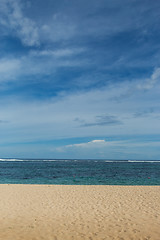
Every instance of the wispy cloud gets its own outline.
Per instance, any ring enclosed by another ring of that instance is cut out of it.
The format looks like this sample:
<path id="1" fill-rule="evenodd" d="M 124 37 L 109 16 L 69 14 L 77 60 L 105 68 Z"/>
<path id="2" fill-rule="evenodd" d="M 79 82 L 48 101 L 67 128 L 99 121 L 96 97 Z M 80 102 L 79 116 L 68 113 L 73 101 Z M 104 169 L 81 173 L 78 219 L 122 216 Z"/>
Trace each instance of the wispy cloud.
<path id="1" fill-rule="evenodd" d="M 24 45 L 30 46 L 34 46 L 39 44 L 38 28 L 37 27 L 33 20 L 30 19 L 24 16 L 23 12 L 23 8 L 22 3 L 20 0 L 1 0 L 0 5 L 1 12 L 0 10 L 1 15 L 0 20 L 0 24 L 5 27 L 6 30 L 8 30 L 8 33 L 14 36 L 15 35 L 19 38 Z M 5 34 L 7 34 L 6 31 Z"/>
<path id="2" fill-rule="evenodd" d="M 135 79 L 131 81 L 126 81 L 126 86 L 124 83 L 124 86 L 123 93 L 120 94 L 114 97 L 111 97 L 111 100 L 119 101 L 124 100 L 133 96 L 137 94 L 137 93 L 141 93 L 143 91 L 149 91 L 157 85 L 159 85 L 160 81 L 160 68 L 155 68 L 153 72 L 150 77 L 143 79 L 145 78 L 139 79 Z"/>
<path id="3" fill-rule="evenodd" d="M 0 59 L 0 82 L 4 82 L 6 80 L 11 80 L 15 79 L 15 78 L 18 74 L 20 70 L 21 64 L 21 63 L 19 59 L 11 58 L 3 58 L 5 59 Z"/>
<path id="4" fill-rule="evenodd" d="M 122 120 L 121 122 L 116 116 L 108 115 L 104 115 L 100 116 L 96 116 L 95 121 L 91 122 L 87 122 L 84 120 L 82 120 L 78 118 L 75 119 L 75 121 L 79 122 L 81 127 L 86 127 L 101 126 L 116 125 L 122 124 Z"/>
<path id="5" fill-rule="evenodd" d="M 47 22 L 44 24 L 42 26 L 40 30 L 41 39 L 46 42 L 47 41 L 57 43 L 55 42 L 67 41 L 75 37 L 76 37 L 78 25 L 78 22 L 73 20 L 72 17 L 65 13 L 65 11 L 63 12 L 56 12 L 49 17 L 48 22 Z"/>
<path id="6" fill-rule="evenodd" d="M 67 40 L 75 38 L 79 40 L 81 38 L 85 39 L 86 37 L 90 37 L 94 39 L 98 37 L 102 37 L 105 33 L 106 36 L 114 36 L 118 33 L 121 33 L 133 30 L 140 30 L 141 34 L 140 34 L 139 38 L 143 36 L 147 35 L 147 27 L 152 25 L 157 22 L 158 16 L 158 9 L 159 3 L 155 1 L 152 5 L 133 0 L 121 2 L 122 1 L 101 1 L 91 0 L 93 1 L 88 0 L 87 5 L 85 1 L 79 1 L 75 3 L 74 1 L 70 1 L 67 5 L 62 1 L 61 4 L 61 8 L 55 8 L 58 6 L 53 6 L 53 14 L 47 18 L 48 21 L 42 26 L 44 38 L 48 38 L 52 41 L 56 41 Z M 150 12 L 155 12 L 154 17 L 147 13 Z"/>
<path id="7" fill-rule="evenodd" d="M 136 118 L 143 117 L 147 117 L 151 115 L 155 112 L 154 108 L 152 108 L 145 110 L 136 112 L 133 116 Z"/>
<path id="8" fill-rule="evenodd" d="M 156 68 L 150 78 L 149 78 L 138 84 L 137 84 L 136 88 L 139 90 L 149 90 L 155 86 L 158 81 L 160 82 L 160 68 Z"/>
<path id="9" fill-rule="evenodd" d="M 67 57 L 79 54 L 84 52 L 86 50 L 82 48 L 61 48 L 60 50 L 60 48 L 56 50 L 47 50 L 37 51 L 35 50 L 30 52 L 31 55 L 34 56 L 51 56 L 59 58 L 63 57 Z"/>

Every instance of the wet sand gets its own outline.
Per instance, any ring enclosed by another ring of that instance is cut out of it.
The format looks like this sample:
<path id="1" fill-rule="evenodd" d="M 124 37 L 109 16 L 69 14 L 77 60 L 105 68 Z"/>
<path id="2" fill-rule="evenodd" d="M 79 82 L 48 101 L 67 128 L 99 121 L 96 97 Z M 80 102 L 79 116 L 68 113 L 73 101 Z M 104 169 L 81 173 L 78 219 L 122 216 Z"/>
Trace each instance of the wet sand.
<path id="1" fill-rule="evenodd" d="M 12 185 L 2 184 L 0 187 L 0 240 L 83 240 L 150 240 L 160 240 L 160 186 L 77 186 L 73 185 L 69 186 L 61 185 Z"/>

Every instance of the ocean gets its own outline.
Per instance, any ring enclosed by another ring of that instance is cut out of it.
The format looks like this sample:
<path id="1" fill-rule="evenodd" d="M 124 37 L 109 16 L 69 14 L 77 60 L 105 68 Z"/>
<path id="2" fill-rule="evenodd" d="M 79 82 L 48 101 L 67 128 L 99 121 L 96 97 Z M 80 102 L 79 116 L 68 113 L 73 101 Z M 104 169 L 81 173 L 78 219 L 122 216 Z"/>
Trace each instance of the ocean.
<path id="1" fill-rule="evenodd" d="M 151 161 L 111 160 L 76 160 L 38 159 L 0 159 L 0 184 L 53 184 L 76 185 L 160 185 L 160 161 Z"/>

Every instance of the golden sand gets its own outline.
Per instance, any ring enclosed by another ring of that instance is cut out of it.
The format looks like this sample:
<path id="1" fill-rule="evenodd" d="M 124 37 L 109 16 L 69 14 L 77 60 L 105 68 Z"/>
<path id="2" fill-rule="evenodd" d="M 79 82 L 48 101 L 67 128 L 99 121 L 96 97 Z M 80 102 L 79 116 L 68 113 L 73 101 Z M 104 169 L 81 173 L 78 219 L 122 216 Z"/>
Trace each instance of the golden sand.
<path id="1" fill-rule="evenodd" d="M 0 185 L 0 240 L 88 240 L 150 240 L 160 240 L 160 186 L 84 186 L 40 185 Z"/>

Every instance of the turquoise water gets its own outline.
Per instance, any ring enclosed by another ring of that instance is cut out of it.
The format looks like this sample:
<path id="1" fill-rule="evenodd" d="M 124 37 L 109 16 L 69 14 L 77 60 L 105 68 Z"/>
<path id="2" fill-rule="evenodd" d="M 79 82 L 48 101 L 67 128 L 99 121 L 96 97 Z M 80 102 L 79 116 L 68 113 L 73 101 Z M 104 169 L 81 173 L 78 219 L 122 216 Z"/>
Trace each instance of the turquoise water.
<path id="1" fill-rule="evenodd" d="M 55 184 L 78 185 L 160 185 L 160 161 L 118 161 L 96 160 L 47 160 L 43 159 L 39 160 L 23 159 L 0 159 L 0 183 L 13 184 Z"/>

